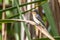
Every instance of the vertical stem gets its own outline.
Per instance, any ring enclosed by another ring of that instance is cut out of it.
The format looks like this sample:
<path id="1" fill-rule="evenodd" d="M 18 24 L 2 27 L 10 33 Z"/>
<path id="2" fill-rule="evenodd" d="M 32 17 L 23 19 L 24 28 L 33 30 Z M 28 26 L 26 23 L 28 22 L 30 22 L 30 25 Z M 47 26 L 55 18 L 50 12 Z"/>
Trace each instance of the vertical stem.
<path id="1" fill-rule="evenodd" d="M 60 6 L 58 2 L 58 0 L 50 0 L 49 3 L 50 1 L 50 6 L 52 11 L 52 15 L 53 15 L 56 26 L 56 27 L 58 30 L 59 36 L 60 34 Z"/>
<path id="2" fill-rule="evenodd" d="M 38 8 L 38 12 L 41 18 L 43 18 L 42 7 L 40 5 Z M 42 36 L 42 34 L 39 30 L 39 32 L 38 34 L 40 39 Z M 41 3 L 38 2 L 37 4 L 39 5 Z"/>
<path id="3" fill-rule="evenodd" d="M 52 14 L 51 9 L 49 8 L 49 5 L 47 1 L 45 4 L 42 5 L 43 8 L 45 12 L 45 14 L 51 27 L 51 31 L 53 36 L 58 36 L 59 35 L 57 30 L 57 27 L 56 27 L 55 21 Z M 58 10 L 55 8 L 56 11 L 53 12 L 56 12 Z M 56 5 L 56 4 L 55 5 Z M 59 11 L 59 10 L 58 11 Z M 55 14 L 55 13 L 54 13 Z M 58 18 L 59 18 L 59 17 Z"/>
<path id="4" fill-rule="evenodd" d="M 5 23 L 2 23 L 2 40 L 6 40 L 6 30 L 5 25 L 6 27 Z M 2 15 L 2 19 L 5 19 L 5 12 L 3 12 Z M 3 11 L 5 8 L 5 0 L 3 0 Z"/>
<path id="5" fill-rule="evenodd" d="M 28 23 L 28 27 L 27 31 L 29 28 L 28 34 L 26 33 L 28 36 L 26 36 L 26 40 L 29 39 L 27 40 L 31 40 L 31 37 L 29 32 L 30 30 L 30 25 Z M 30 20 L 30 12 L 29 12 L 25 15 L 27 15 L 27 19 Z M 27 5 L 27 10 L 30 10 L 31 9 L 31 5 Z M 31 2 L 31 0 L 27 0 L 27 3 Z M 25 30 L 27 28 L 26 26 Z"/>

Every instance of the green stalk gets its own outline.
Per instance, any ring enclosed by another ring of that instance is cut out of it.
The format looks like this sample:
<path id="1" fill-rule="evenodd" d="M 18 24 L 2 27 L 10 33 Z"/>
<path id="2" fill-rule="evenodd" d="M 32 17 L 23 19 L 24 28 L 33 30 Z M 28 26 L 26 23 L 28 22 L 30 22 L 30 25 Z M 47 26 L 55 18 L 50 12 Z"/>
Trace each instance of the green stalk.
<path id="1" fill-rule="evenodd" d="M 36 1 L 30 2 L 25 4 L 19 5 L 18 6 L 21 7 L 31 4 L 39 2 L 43 2 L 39 0 L 40 1 Z M 17 8 L 17 6 L 16 6 L 8 8 L 7 8 L 4 10 L 0 10 L 0 13 L 5 11 L 10 10 Z"/>
<path id="2" fill-rule="evenodd" d="M 30 34 L 28 27 L 24 22 L 24 24 L 25 28 L 24 26 L 26 34 L 28 38 L 28 40 L 32 40 Z"/>
<path id="3" fill-rule="evenodd" d="M 22 19 L 22 16 L 21 11 L 19 6 L 19 2 L 16 1 L 18 0 L 15 0 L 15 3 L 17 7 L 18 14 L 20 14 L 19 17 L 19 19 Z M 20 29 L 19 35 L 19 37 L 20 35 L 19 40 L 21 40 L 21 35 L 22 24 L 24 23 L 20 22 L 20 26 L 21 26 L 19 29 Z"/>
<path id="4" fill-rule="evenodd" d="M 53 36 L 58 36 L 59 35 L 57 29 L 54 19 L 52 15 L 52 11 L 50 10 L 48 2 L 47 2 L 41 6 L 43 7 L 43 8 L 45 12 L 45 14 L 48 20 L 51 27 L 51 29 Z"/>
<path id="5" fill-rule="evenodd" d="M 15 38 L 16 40 L 20 40 L 20 32 L 19 34 L 20 30 L 19 23 L 17 22 L 15 23 L 14 24 L 14 30 L 15 34 L 14 32 Z M 13 14 L 15 14 L 13 15 L 18 14 L 17 11 L 17 9 L 13 9 Z M 15 0 L 13 0 L 12 3 L 12 7 L 16 6 Z M 18 17 L 13 18 L 16 19 L 18 19 Z"/>
<path id="6" fill-rule="evenodd" d="M 29 10 L 26 11 L 21 13 L 21 14 L 24 14 L 36 8 L 36 7 L 33 8 Z M 14 18 L 14 17 L 18 17 L 20 14 L 17 14 L 10 17 L 7 19 Z M 40 6 L 40 5 L 39 5 Z M 37 7 L 38 7 L 38 6 Z"/>
<path id="7" fill-rule="evenodd" d="M 29 40 L 31 40 L 31 37 L 27 27 L 25 26 L 26 24 L 24 24 L 23 22 L 21 22 L 21 28 L 23 24 L 25 29 L 26 34 Z M 20 10 L 18 3 L 16 2 L 16 0 L 15 0 L 16 6 L 17 6 L 18 12 L 20 14 L 20 19 L 24 19 L 22 18 L 21 10 Z M 22 29 L 22 28 L 21 29 Z"/>

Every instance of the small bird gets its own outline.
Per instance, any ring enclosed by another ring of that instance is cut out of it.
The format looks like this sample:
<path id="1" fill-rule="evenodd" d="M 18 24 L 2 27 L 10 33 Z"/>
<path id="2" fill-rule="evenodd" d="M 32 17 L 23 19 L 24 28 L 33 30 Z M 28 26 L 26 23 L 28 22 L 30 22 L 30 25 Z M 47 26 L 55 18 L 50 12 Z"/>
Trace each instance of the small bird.
<path id="1" fill-rule="evenodd" d="M 41 15 L 39 15 L 37 10 L 34 10 L 34 12 L 32 14 L 34 22 L 38 25 L 42 25 L 40 26 L 45 27 L 45 25 L 40 16 Z"/>
<path id="2" fill-rule="evenodd" d="M 46 28 L 44 23 L 39 15 L 37 10 L 35 10 L 32 12 L 33 20 L 34 20 L 34 22 L 36 23 L 36 25 L 43 29 L 39 31 L 42 31 L 42 30 L 45 32 L 45 36 L 47 34 L 48 37 L 51 38 L 52 40 L 56 40 L 50 35 Z M 40 25 L 40 26 L 39 25 Z M 44 34 L 44 33 L 43 34 Z"/>

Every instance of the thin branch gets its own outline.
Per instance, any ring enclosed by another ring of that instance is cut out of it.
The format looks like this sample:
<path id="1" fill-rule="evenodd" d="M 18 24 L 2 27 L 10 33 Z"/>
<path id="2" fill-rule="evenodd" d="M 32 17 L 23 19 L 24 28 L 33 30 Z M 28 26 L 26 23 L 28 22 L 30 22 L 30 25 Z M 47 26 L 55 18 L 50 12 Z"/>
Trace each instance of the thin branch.
<path id="1" fill-rule="evenodd" d="M 34 1 L 32 2 L 27 3 L 20 5 L 18 6 L 21 7 L 31 4 L 36 3 L 41 1 Z M 15 6 L 13 7 L 8 8 L 1 10 L 0 11 L 1 12 L 2 12 L 13 9 L 17 8 L 17 6 Z"/>
<path id="2" fill-rule="evenodd" d="M 40 26 L 37 26 L 35 22 L 29 20 L 25 20 L 15 19 L 3 19 L 6 20 L 12 20 L 16 22 L 25 22 L 30 24 L 36 26 L 36 28 L 40 30 L 40 32 L 41 32 L 49 38 L 49 39 L 54 40 L 55 40 L 48 32 L 48 31 Z"/>
<path id="3" fill-rule="evenodd" d="M 55 40 L 48 32 L 45 28 L 44 30 L 41 26 L 36 26 L 36 28 L 40 30 L 41 34 L 42 33 L 50 39 L 53 40 Z"/>
<path id="4" fill-rule="evenodd" d="M 5 23 L 2 23 L 2 40 L 6 40 L 6 27 Z M 2 14 L 2 19 L 6 19 L 5 18 L 6 15 L 4 11 Z M 3 10 L 5 10 L 5 1 L 7 0 L 3 0 Z"/>
<path id="5" fill-rule="evenodd" d="M 20 5 L 18 6 L 21 7 L 31 4 L 39 2 L 43 2 L 39 0 L 40 1 L 35 1 L 27 3 Z M 17 8 L 17 6 L 15 6 L 13 7 L 7 8 L 3 10 L 0 10 L 0 12 L 4 12 L 9 10 Z M 43 4 L 47 1 L 43 1 L 45 2 L 40 4 Z"/>
<path id="6" fill-rule="evenodd" d="M 31 9 L 21 13 L 22 14 L 24 14 L 30 11 L 35 9 L 35 8 L 40 6 L 41 5 L 37 6 Z M 15 15 L 14 15 L 8 18 L 8 19 L 16 17 L 20 15 L 21 14 L 17 14 Z"/>

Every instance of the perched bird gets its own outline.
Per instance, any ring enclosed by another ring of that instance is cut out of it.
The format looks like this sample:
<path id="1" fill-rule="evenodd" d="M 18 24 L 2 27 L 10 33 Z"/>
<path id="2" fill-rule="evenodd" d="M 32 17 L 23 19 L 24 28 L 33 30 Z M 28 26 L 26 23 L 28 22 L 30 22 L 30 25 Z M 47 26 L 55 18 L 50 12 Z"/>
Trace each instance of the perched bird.
<path id="1" fill-rule="evenodd" d="M 40 16 L 41 15 L 39 15 L 37 10 L 34 10 L 34 12 L 32 14 L 34 22 L 38 25 L 42 25 L 40 26 L 45 27 L 45 25 Z"/>
<path id="2" fill-rule="evenodd" d="M 37 26 L 37 27 L 40 27 L 42 30 L 40 30 L 44 34 L 49 37 L 51 40 L 56 40 L 52 37 L 47 30 L 44 23 L 39 15 L 37 10 L 36 10 L 33 11 L 32 16 L 33 16 L 33 19 Z M 40 26 L 39 26 L 40 25 Z"/>

